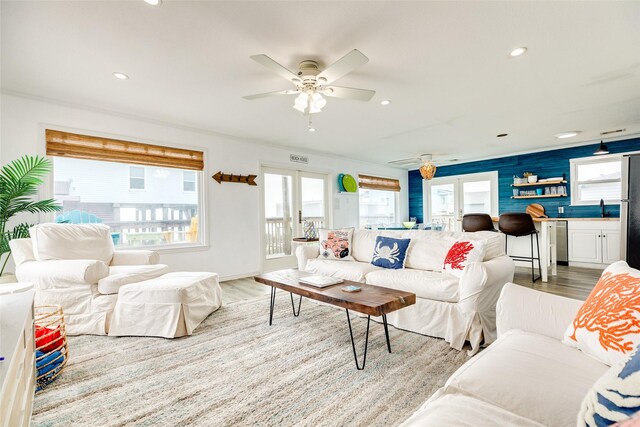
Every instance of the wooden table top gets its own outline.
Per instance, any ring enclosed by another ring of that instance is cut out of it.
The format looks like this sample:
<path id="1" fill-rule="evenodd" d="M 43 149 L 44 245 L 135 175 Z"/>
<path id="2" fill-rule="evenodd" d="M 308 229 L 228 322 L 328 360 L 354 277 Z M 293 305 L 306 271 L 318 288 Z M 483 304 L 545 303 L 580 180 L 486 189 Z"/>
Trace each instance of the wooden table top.
<path id="1" fill-rule="evenodd" d="M 300 283 L 298 278 L 315 275 L 310 273 L 291 269 L 277 271 L 260 275 L 254 277 L 255 281 L 266 285 L 271 286 L 299 295 L 372 316 L 380 316 L 416 303 L 416 295 L 409 292 L 346 280 L 338 284 L 320 288 Z M 345 292 L 341 288 L 349 285 L 359 286 L 362 290 L 358 292 Z"/>

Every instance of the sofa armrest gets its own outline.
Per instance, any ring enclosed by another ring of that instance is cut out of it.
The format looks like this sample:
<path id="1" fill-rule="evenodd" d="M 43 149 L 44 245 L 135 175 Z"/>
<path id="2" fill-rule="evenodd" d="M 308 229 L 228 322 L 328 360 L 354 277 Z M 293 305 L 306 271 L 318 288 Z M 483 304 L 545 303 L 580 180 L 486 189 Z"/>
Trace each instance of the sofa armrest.
<path id="1" fill-rule="evenodd" d="M 100 279 L 108 276 L 109 272 L 109 268 L 104 262 L 96 260 L 48 260 L 44 261 L 35 261 L 25 262 L 16 267 L 16 276 L 20 282 L 25 281 L 34 283 L 36 289 L 53 288 L 60 288 L 66 285 L 71 285 L 84 284 L 88 285 L 97 284 Z"/>
<path id="2" fill-rule="evenodd" d="M 318 257 L 320 252 L 319 251 L 319 245 L 301 245 L 296 248 L 295 254 L 297 259 L 298 269 L 303 272 L 306 268 L 307 261 Z"/>
<path id="3" fill-rule="evenodd" d="M 149 250 L 121 250 L 119 251 L 115 251 L 110 265 L 114 266 L 129 265 L 145 265 L 158 264 L 159 260 L 159 255 L 157 252 Z"/>
<path id="4" fill-rule="evenodd" d="M 475 262 L 471 263 L 466 267 L 460 280 L 459 288 L 460 302 L 483 294 L 489 298 L 494 306 L 500 294 L 503 285 L 513 280 L 515 269 L 515 265 L 512 259 L 507 256 L 500 256 L 484 262 Z"/>
<path id="5" fill-rule="evenodd" d="M 511 330 L 516 329 L 540 334 L 561 340 L 566 329 L 573 320 L 583 301 L 572 299 L 551 294 L 508 283 L 503 289 L 497 304 L 497 327 L 498 337 Z"/>

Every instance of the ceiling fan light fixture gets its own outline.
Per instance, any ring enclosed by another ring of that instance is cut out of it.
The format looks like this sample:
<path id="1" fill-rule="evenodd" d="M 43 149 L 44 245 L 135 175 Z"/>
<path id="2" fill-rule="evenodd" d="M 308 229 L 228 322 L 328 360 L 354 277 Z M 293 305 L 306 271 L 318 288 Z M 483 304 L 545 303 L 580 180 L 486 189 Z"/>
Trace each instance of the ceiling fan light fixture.
<path id="1" fill-rule="evenodd" d="M 610 153 L 607 146 L 606 145 L 602 140 L 597 150 L 594 153 L 594 155 L 603 155 L 608 154 Z"/>
<path id="2" fill-rule="evenodd" d="M 322 96 L 322 95 L 316 92 L 312 96 L 312 102 L 314 107 L 320 110 L 326 105 L 327 101 Z"/>
<path id="3" fill-rule="evenodd" d="M 319 108 L 313 103 L 312 102 L 309 106 L 309 114 L 313 114 L 320 113 L 322 110 Z"/>
<path id="4" fill-rule="evenodd" d="M 429 160 L 425 160 L 421 166 L 420 165 L 419 171 L 424 180 L 432 180 L 435 175 L 437 167 Z"/>

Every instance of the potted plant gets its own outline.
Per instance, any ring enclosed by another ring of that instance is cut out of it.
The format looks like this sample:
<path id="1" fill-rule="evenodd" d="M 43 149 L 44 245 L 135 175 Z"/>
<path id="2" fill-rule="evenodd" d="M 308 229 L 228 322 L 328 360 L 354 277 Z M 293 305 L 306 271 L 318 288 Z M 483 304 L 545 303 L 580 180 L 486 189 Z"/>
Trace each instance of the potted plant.
<path id="1" fill-rule="evenodd" d="M 43 183 L 42 178 L 51 171 L 51 162 L 44 157 L 26 155 L 0 168 L 0 274 L 2 277 L 11 253 L 9 245 L 9 240 L 29 237 L 29 223 L 20 223 L 9 229 L 9 221 L 18 214 L 25 213 L 45 213 L 58 211 L 62 208 L 52 199 L 34 200 L 39 185 Z M 0 283 L 14 280 L 12 276 L 4 279 L 0 276 Z"/>

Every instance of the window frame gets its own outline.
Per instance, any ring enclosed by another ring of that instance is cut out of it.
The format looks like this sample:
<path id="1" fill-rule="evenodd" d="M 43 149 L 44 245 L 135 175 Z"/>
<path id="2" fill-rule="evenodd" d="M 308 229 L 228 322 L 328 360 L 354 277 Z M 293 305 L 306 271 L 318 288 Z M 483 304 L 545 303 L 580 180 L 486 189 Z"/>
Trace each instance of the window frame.
<path id="1" fill-rule="evenodd" d="M 579 185 L 583 184 L 618 183 L 622 186 L 622 169 L 621 172 L 621 178 L 617 179 L 608 179 L 585 181 L 580 181 L 577 179 L 578 173 L 578 167 L 582 165 L 586 165 L 602 163 L 608 163 L 617 160 L 622 164 L 623 153 L 618 153 L 614 154 L 576 158 L 570 159 L 570 178 L 571 206 L 592 206 L 599 205 L 599 200 L 578 200 L 579 190 Z M 605 204 L 620 204 L 620 199 L 609 199 L 604 200 Z"/>
<path id="2" fill-rule="evenodd" d="M 209 212 L 207 190 L 209 183 L 204 173 L 208 168 L 208 148 L 203 146 L 164 142 L 158 145 L 158 141 L 131 136 L 125 136 L 126 139 L 142 144 L 148 144 L 180 150 L 195 150 L 201 153 L 202 170 L 195 170 L 197 183 L 198 215 L 199 219 L 198 228 L 198 238 L 196 242 L 188 242 L 169 244 L 133 246 L 118 246 L 116 250 L 123 251 L 147 249 L 166 254 L 208 251 L 210 247 L 209 224 Z M 118 135 L 102 132 L 48 124 L 39 124 L 40 148 L 42 154 L 50 158 L 56 157 L 47 153 L 47 140 L 46 133 L 50 130 L 61 132 L 67 132 L 92 135 L 97 137 L 110 139 L 123 137 L 123 135 Z M 43 198 L 54 198 L 54 170 L 44 179 L 44 185 L 40 188 L 40 193 Z M 57 213 L 39 214 L 39 222 L 54 222 Z"/>
<path id="3" fill-rule="evenodd" d="M 146 191 L 147 176 L 147 172 L 146 170 L 147 168 L 141 165 L 136 165 L 128 164 L 129 178 L 128 176 L 129 182 L 129 191 L 139 192 L 144 191 Z M 141 188 L 132 188 L 131 185 L 131 179 L 142 179 L 143 181 L 143 187 Z M 138 177 L 133 177 L 131 172 L 133 168 L 141 168 L 143 172 L 143 176 L 142 178 Z"/>

